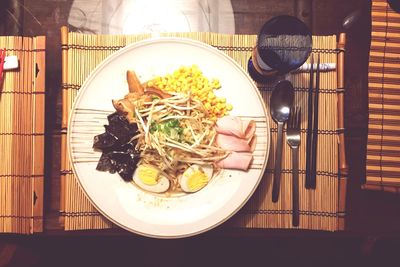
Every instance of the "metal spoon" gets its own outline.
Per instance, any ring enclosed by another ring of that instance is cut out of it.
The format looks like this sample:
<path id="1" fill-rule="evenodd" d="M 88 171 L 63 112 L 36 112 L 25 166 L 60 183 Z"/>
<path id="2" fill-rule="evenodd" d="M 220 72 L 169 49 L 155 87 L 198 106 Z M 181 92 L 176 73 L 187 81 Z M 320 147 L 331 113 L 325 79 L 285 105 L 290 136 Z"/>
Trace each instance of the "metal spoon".
<path id="1" fill-rule="evenodd" d="M 294 97 L 294 89 L 290 81 L 284 80 L 278 82 L 273 91 L 270 100 L 270 107 L 271 115 L 274 120 L 278 125 L 278 132 L 275 159 L 274 176 L 272 194 L 272 201 L 277 202 L 279 197 L 281 174 L 282 148 L 283 140 L 283 129 L 284 123 L 288 120 Z"/>

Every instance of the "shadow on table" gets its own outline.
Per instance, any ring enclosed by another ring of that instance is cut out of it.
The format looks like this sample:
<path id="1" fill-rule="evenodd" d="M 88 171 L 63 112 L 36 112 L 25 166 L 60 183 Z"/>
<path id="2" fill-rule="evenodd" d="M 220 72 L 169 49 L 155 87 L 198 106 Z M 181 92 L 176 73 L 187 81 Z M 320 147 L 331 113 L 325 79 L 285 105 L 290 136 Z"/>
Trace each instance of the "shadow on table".
<path id="1" fill-rule="evenodd" d="M 268 266 L 358 266 L 388 266 L 397 261 L 397 256 L 400 240 L 388 238 L 371 242 L 364 242 L 358 238 L 295 238 L 291 237 L 283 238 L 233 238 L 201 236 L 195 238 L 174 240 L 158 240 L 136 237 L 46 237 L 33 237 L 13 239 L 17 247 L 9 264 L 4 266 L 16 267 L 33 266 Z M 2 246 L 0 242 L 0 255 Z"/>

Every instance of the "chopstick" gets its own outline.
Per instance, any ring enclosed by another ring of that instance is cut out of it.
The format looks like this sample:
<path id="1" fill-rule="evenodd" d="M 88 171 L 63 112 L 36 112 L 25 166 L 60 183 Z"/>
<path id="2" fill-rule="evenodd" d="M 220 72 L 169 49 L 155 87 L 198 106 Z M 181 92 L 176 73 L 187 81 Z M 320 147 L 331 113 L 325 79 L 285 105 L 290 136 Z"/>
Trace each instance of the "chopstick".
<path id="1" fill-rule="evenodd" d="M 319 98 L 320 76 L 320 55 L 318 54 L 317 58 L 317 62 L 315 82 L 315 92 L 313 97 L 314 85 L 314 73 L 313 66 L 310 70 L 310 79 L 308 95 L 308 127 L 307 131 L 306 152 L 306 174 L 305 187 L 308 189 L 316 189 L 316 174 L 317 154 L 318 132 L 318 120 Z M 312 67 L 314 60 L 313 55 L 311 55 L 311 61 Z"/>
<path id="2" fill-rule="evenodd" d="M 311 146 L 312 142 L 312 138 L 313 112 L 313 92 L 314 70 L 314 57 L 312 53 L 311 56 L 310 63 L 311 67 L 309 73 L 309 78 L 308 99 L 308 114 L 307 125 L 306 146 L 306 176 L 305 185 L 306 189 L 311 188 L 311 177 L 310 170 L 311 172 L 312 153 Z"/>
<path id="3" fill-rule="evenodd" d="M 317 162 L 317 155 L 318 133 L 318 129 L 319 107 L 319 103 L 320 71 L 320 54 L 318 54 L 317 62 L 316 77 L 315 93 L 314 100 L 314 111 L 313 109 L 314 116 L 313 131 L 312 148 L 312 152 L 311 175 L 311 186 L 314 190 L 316 187 L 316 176 L 317 172 L 316 168 Z"/>

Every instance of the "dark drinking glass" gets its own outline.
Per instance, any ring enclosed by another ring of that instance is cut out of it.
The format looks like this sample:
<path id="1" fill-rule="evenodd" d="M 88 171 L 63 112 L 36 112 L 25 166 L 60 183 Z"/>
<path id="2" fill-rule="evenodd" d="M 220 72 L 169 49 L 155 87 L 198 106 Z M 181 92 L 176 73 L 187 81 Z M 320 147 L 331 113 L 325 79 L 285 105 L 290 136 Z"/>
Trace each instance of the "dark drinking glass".
<path id="1" fill-rule="evenodd" d="M 312 38 L 310 30 L 302 21 L 295 17 L 284 15 L 273 18 L 265 23 L 258 35 L 257 42 L 250 59 L 248 63 L 248 70 L 251 77 L 258 82 L 264 82 L 270 80 L 279 75 L 283 75 L 295 70 L 305 63 L 311 52 L 312 48 Z"/>

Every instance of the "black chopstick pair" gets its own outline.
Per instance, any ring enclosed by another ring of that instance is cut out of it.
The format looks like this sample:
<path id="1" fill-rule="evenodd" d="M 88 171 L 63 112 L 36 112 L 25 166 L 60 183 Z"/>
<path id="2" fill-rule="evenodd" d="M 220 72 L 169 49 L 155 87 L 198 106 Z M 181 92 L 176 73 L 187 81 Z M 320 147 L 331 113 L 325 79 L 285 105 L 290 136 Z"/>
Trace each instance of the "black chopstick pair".
<path id="1" fill-rule="evenodd" d="M 317 62 L 315 76 L 315 88 L 314 85 L 314 57 L 312 53 L 310 63 L 311 66 L 310 71 L 310 77 L 308 96 L 308 117 L 307 130 L 306 153 L 306 172 L 305 187 L 308 189 L 316 189 L 316 179 L 317 173 L 316 169 L 317 161 L 317 155 L 318 133 L 318 121 L 320 78 L 320 54 L 317 55 Z"/>

